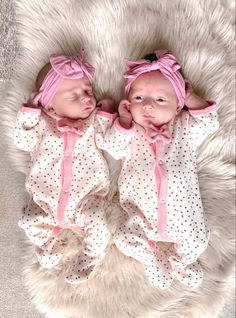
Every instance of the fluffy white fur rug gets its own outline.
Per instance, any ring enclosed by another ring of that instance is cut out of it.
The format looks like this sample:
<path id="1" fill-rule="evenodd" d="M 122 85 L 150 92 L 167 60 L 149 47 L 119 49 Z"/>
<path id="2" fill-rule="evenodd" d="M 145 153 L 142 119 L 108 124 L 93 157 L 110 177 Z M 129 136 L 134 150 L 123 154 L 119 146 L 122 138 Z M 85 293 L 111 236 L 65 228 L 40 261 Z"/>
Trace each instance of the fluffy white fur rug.
<path id="1" fill-rule="evenodd" d="M 181 61 L 185 75 L 193 84 L 195 90 L 202 96 L 217 101 L 220 123 L 220 129 L 213 137 L 208 139 L 199 149 L 198 164 L 202 197 L 211 228 L 211 240 L 208 248 L 200 260 L 205 272 L 203 284 L 196 290 L 191 290 L 176 282 L 169 290 L 163 291 L 150 287 L 141 266 L 136 262 L 120 254 L 111 242 L 105 259 L 94 277 L 87 283 L 75 286 L 64 283 L 64 270 L 69 257 L 79 248 L 80 242 L 71 240 L 64 261 L 57 268 L 50 270 L 40 268 L 35 258 L 33 248 L 30 244 L 26 244 L 25 253 L 25 279 L 36 306 L 45 317 L 62 318 L 179 318 L 205 318 L 216 317 L 232 284 L 232 274 L 234 255 L 234 122 L 234 62 L 233 29 L 230 23 L 230 18 L 220 1 L 214 0 L 114 0 L 17 0 L 18 43 L 20 48 L 14 80 L 4 101 L 2 120 L 7 132 L 9 158 L 17 170 L 26 171 L 28 156 L 18 151 L 13 145 L 12 136 L 16 114 L 20 103 L 26 100 L 34 85 L 34 80 L 38 71 L 47 61 L 50 53 L 59 53 L 72 54 L 85 47 L 88 59 L 96 68 L 95 86 L 97 98 L 112 96 L 118 101 L 122 96 L 124 57 L 135 59 L 157 49 L 169 48 L 175 52 Z M 110 194 L 107 200 L 107 210 L 110 228 L 114 232 L 119 209 L 115 195 L 119 164 L 109 158 L 111 168 L 112 182 Z M 70 238 L 70 231 L 63 234 Z"/>

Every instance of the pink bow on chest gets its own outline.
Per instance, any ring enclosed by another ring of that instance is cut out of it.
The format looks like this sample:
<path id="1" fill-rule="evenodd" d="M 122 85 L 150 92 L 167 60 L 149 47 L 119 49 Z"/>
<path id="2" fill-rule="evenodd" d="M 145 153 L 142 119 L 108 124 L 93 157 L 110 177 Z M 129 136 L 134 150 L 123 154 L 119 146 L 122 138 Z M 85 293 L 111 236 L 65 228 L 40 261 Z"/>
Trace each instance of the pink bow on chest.
<path id="1" fill-rule="evenodd" d="M 61 118 L 57 123 L 57 127 L 60 132 L 72 132 L 77 134 L 81 136 L 84 134 L 84 124 L 82 119 L 74 120 L 66 118 Z"/>
<path id="2" fill-rule="evenodd" d="M 170 143 L 172 139 L 168 128 L 168 125 L 165 124 L 160 126 L 156 126 L 152 124 L 149 124 L 151 125 L 147 128 L 145 128 L 146 136 L 149 142 L 154 143 L 158 141 L 160 141 L 164 144 L 166 145 Z"/>

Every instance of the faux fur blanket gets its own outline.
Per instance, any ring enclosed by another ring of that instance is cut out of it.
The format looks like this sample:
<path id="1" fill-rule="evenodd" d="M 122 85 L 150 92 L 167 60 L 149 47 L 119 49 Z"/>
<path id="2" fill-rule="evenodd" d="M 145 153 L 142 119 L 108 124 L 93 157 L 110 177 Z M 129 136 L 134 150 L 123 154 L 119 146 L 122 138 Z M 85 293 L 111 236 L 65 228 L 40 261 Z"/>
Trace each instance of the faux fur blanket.
<path id="1" fill-rule="evenodd" d="M 195 290 L 191 290 L 176 281 L 169 290 L 162 291 L 150 286 L 139 263 L 122 255 L 110 241 L 107 255 L 94 277 L 86 283 L 72 286 L 64 282 L 64 272 L 68 259 L 80 248 L 80 242 L 72 239 L 69 231 L 63 234 L 71 241 L 61 265 L 51 270 L 41 268 L 36 261 L 33 247 L 26 243 L 25 264 L 25 279 L 33 299 L 39 311 L 49 318 L 171 318 L 205 318 L 216 317 L 232 284 L 232 274 L 234 255 L 234 128 L 234 55 L 233 30 L 228 13 L 219 1 L 215 0 L 113 0 L 17 0 L 18 41 L 20 49 L 14 79 L 3 102 L 2 121 L 7 134 L 9 158 L 16 169 L 25 171 L 29 157 L 14 147 L 12 137 L 16 114 L 20 104 L 25 101 L 33 88 L 36 75 L 41 67 L 47 62 L 50 54 L 54 53 L 75 54 L 82 46 L 86 49 L 88 60 L 97 69 L 94 83 L 97 99 L 110 95 L 118 102 L 121 97 L 124 81 L 121 74 L 125 71 L 124 58 L 136 59 L 157 49 L 169 48 L 177 55 L 183 67 L 184 74 L 192 83 L 195 91 L 203 97 L 217 102 L 220 125 L 220 129 L 199 148 L 198 159 L 198 168 L 202 198 L 211 228 L 211 238 L 209 246 L 200 259 L 205 275 L 201 287 Z M 114 232 L 120 211 L 116 196 L 119 163 L 108 158 L 110 164 L 112 181 L 111 188 L 106 204 L 110 230 Z"/>

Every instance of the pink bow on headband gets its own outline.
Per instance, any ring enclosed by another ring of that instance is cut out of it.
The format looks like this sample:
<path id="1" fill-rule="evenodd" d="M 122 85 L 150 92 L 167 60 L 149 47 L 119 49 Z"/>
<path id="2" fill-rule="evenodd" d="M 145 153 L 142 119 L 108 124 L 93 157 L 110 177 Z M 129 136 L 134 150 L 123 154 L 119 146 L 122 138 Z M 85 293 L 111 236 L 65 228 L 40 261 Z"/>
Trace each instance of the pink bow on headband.
<path id="1" fill-rule="evenodd" d="M 171 52 L 166 50 L 160 51 L 155 51 L 156 57 L 157 55 L 158 60 L 151 61 L 143 59 L 142 60 L 134 61 L 125 60 L 126 64 L 128 67 L 128 72 L 124 73 L 124 77 L 127 78 L 127 83 L 125 87 L 125 92 L 126 98 L 130 91 L 132 83 L 137 79 L 137 77 L 144 73 L 155 71 L 158 71 L 164 75 L 172 84 L 175 90 L 178 100 L 179 108 L 182 108 L 184 106 L 185 96 L 185 81 L 179 71 L 178 71 L 181 67 L 176 58 Z"/>
<path id="2" fill-rule="evenodd" d="M 71 57 L 60 56 L 56 55 L 52 55 L 50 58 L 50 62 L 52 66 L 52 67 L 56 72 L 57 74 L 62 76 L 63 78 L 74 79 L 82 78 L 85 74 L 89 79 L 91 82 L 94 75 L 94 68 L 88 63 L 84 61 L 84 49 L 81 49 L 81 50 L 78 55 Z"/>
<path id="3" fill-rule="evenodd" d="M 66 57 L 62 55 L 52 55 L 50 58 L 50 63 L 52 67 L 46 76 L 37 94 L 34 98 L 34 102 L 40 102 L 42 106 L 46 108 L 48 107 L 56 92 L 59 87 L 64 79 L 79 79 L 85 76 L 87 76 L 90 82 L 91 82 L 94 75 L 94 70 L 93 66 L 88 63 L 84 61 L 84 49 L 81 49 L 78 55 L 71 57 Z"/>

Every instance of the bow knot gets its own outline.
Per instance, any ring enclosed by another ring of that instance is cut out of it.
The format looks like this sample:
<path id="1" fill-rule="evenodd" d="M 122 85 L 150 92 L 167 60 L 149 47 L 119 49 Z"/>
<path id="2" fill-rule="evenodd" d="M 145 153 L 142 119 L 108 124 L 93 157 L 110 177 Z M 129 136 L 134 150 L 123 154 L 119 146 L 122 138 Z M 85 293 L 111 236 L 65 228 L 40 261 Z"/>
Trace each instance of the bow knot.
<path id="1" fill-rule="evenodd" d="M 154 71 L 160 69 L 160 63 L 157 61 L 159 60 L 151 62 L 150 63 L 150 71 Z"/>
<path id="2" fill-rule="evenodd" d="M 72 132 L 77 134 L 80 136 L 82 136 L 84 133 L 84 125 L 83 120 L 79 119 L 78 120 L 74 120 L 66 118 L 61 118 L 57 123 L 57 127 L 59 131 L 63 133 L 64 132 Z"/>
<path id="3" fill-rule="evenodd" d="M 64 78 L 73 79 L 77 79 L 82 78 L 85 74 L 89 79 L 91 81 L 94 75 L 94 69 L 90 64 L 85 62 L 84 59 L 84 50 L 82 49 L 77 56 L 68 57 L 61 55 L 51 55 L 50 60 L 52 67 L 56 72 L 56 73 L 60 75 Z"/>
<path id="4" fill-rule="evenodd" d="M 146 136 L 149 142 L 151 143 L 155 143 L 156 141 L 160 141 L 164 143 L 165 145 L 170 143 L 172 139 L 170 134 L 169 129 L 167 124 L 165 124 L 158 126 L 153 125 L 155 124 L 150 124 L 148 128 L 145 129 Z"/>

